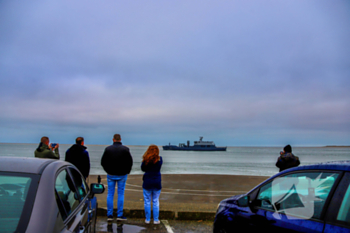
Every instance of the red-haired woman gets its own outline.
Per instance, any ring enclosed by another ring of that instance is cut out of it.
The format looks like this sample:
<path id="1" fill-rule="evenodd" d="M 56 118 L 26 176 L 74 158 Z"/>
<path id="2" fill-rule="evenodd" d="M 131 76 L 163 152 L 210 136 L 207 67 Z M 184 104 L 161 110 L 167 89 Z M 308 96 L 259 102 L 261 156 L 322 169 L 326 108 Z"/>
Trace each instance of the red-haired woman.
<path id="1" fill-rule="evenodd" d="M 151 213 L 151 200 L 153 204 L 153 216 L 154 224 L 160 224 L 159 217 L 159 196 L 162 188 L 161 183 L 161 175 L 160 170 L 163 162 L 161 157 L 159 155 L 159 150 L 158 146 L 154 145 L 150 145 L 147 150 L 144 154 L 141 166 L 141 170 L 145 172 L 143 179 L 143 188 L 144 200 L 145 216 L 146 218 L 145 223 L 148 224 L 150 223 Z"/>

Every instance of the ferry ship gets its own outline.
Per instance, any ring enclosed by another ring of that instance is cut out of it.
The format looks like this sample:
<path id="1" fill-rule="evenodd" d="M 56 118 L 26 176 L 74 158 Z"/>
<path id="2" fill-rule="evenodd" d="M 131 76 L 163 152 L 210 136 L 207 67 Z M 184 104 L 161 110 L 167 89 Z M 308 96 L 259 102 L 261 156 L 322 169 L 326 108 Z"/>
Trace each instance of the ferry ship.
<path id="1" fill-rule="evenodd" d="M 190 145 L 190 141 L 187 141 L 187 144 L 183 143 L 180 143 L 179 146 L 171 145 L 169 142 L 169 145 L 163 146 L 163 150 L 174 150 L 193 151 L 226 151 L 227 147 L 216 147 L 213 141 L 203 141 L 201 136 L 199 141 L 194 141 L 194 145 L 192 146 Z"/>

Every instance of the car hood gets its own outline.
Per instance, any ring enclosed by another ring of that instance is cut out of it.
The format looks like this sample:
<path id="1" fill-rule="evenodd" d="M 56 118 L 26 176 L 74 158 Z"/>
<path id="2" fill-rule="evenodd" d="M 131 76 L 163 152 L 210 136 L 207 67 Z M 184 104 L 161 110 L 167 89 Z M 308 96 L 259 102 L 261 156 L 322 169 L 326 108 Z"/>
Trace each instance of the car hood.
<path id="1" fill-rule="evenodd" d="M 242 194 L 240 195 L 236 195 L 229 198 L 225 199 L 220 202 L 220 205 L 225 206 L 233 205 L 237 205 L 237 200 L 242 197 L 246 195 L 247 194 Z"/>

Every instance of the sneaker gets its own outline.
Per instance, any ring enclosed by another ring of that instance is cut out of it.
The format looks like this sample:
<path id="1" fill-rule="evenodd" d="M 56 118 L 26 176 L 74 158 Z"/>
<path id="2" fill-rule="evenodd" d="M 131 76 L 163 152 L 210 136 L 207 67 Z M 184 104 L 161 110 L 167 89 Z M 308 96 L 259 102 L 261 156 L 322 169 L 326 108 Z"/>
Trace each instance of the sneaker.
<path id="1" fill-rule="evenodd" d="M 154 221 L 154 224 L 160 224 L 160 223 L 159 219 L 158 221 Z"/>
<path id="2" fill-rule="evenodd" d="M 108 222 L 112 222 L 113 220 L 113 216 L 108 216 L 107 219 Z"/>
<path id="3" fill-rule="evenodd" d="M 126 221 L 128 219 L 124 216 L 120 216 L 122 217 L 117 217 L 117 220 L 120 221 Z"/>
<path id="4" fill-rule="evenodd" d="M 145 220 L 146 225 L 147 224 L 150 224 L 150 220 Z"/>

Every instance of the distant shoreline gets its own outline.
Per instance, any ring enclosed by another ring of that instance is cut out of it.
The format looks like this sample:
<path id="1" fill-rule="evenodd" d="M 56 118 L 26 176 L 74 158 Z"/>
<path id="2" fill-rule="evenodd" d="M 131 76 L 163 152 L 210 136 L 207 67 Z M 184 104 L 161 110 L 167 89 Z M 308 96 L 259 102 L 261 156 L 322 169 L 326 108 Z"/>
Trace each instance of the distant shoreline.
<path id="1" fill-rule="evenodd" d="M 320 145 L 321 146 L 293 146 L 293 148 L 350 148 L 350 145 L 328 145 L 324 146 Z M 253 147 L 262 148 L 280 148 L 280 146 L 239 146 L 235 145 L 237 146 L 226 146 L 229 148 L 243 148 L 250 147 L 255 148 Z M 24 142 L 26 143 L 10 142 L 0 142 L 0 144 L 22 144 L 33 145 L 33 144 L 37 145 L 39 143 L 37 142 L 32 143 Z M 86 144 L 84 145 L 88 147 L 91 146 L 99 146 L 106 147 L 111 145 L 112 143 L 110 144 L 105 144 L 107 145 L 99 144 Z M 148 147 L 148 145 L 126 145 L 124 146 L 131 147 Z M 73 143 L 58 143 L 61 145 L 69 146 L 75 144 Z M 162 145 L 157 145 L 158 147 L 162 147 Z"/>

